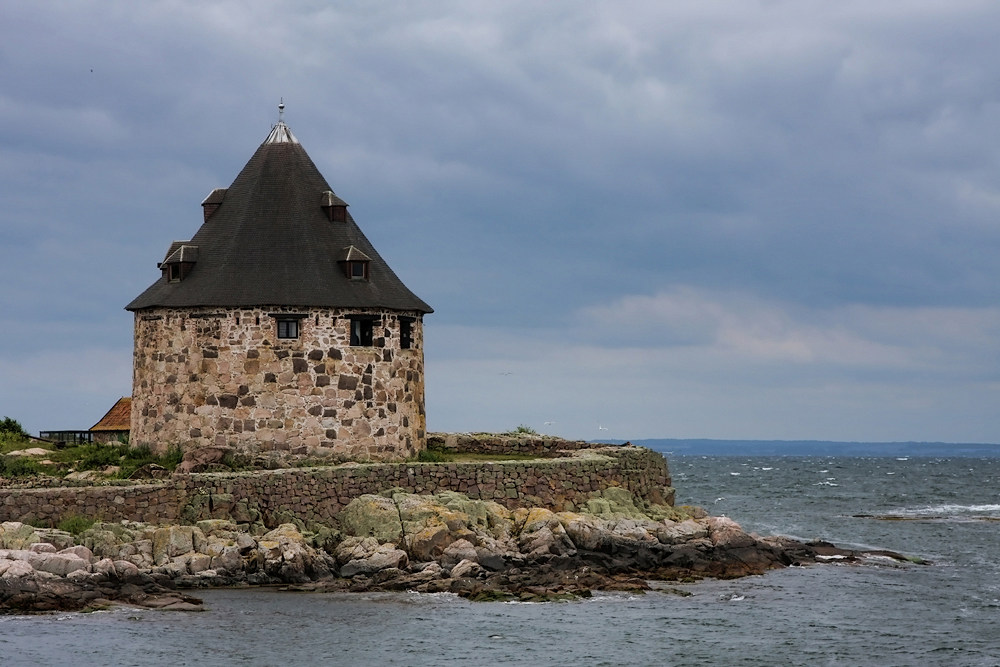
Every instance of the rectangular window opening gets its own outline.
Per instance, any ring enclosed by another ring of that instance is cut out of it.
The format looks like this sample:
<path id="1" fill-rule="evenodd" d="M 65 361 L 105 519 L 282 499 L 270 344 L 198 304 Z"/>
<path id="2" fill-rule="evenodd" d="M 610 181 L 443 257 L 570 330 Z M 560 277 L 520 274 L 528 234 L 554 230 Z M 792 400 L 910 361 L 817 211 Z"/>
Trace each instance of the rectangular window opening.
<path id="1" fill-rule="evenodd" d="M 299 323 L 298 319 L 277 319 L 277 337 L 280 339 L 296 339 L 299 335 Z"/>
<path id="2" fill-rule="evenodd" d="M 358 346 L 369 347 L 373 346 L 373 336 L 374 322 L 370 319 L 351 319 L 351 346 Z"/>
<path id="3" fill-rule="evenodd" d="M 401 349 L 410 349 L 412 345 L 412 321 L 408 319 L 404 319 L 400 318 L 400 345 Z"/>

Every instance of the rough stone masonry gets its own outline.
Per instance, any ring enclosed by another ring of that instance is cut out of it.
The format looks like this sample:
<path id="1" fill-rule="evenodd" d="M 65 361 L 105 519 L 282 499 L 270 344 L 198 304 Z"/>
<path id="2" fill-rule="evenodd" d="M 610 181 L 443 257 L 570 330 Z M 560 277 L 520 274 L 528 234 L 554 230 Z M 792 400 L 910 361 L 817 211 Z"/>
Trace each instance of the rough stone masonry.
<path id="1" fill-rule="evenodd" d="M 396 489 L 415 494 L 432 494 L 449 490 L 461 492 L 473 499 L 495 500 L 509 508 L 535 506 L 561 511 L 574 509 L 612 486 L 626 489 L 642 501 L 658 504 L 673 504 L 673 491 L 666 461 L 662 455 L 644 448 L 627 446 L 583 450 L 558 458 L 513 461 L 432 463 L 348 463 L 337 466 L 246 472 L 177 475 L 166 482 L 66 488 L 0 488 L 0 521 L 16 521 L 53 526 L 70 517 L 82 516 L 110 521 L 139 521 L 152 524 L 173 523 L 191 524 L 204 519 L 228 519 L 240 524 L 261 524 L 269 528 L 295 519 L 305 523 L 327 524 L 356 497 Z"/>
<path id="2" fill-rule="evenodd" d="M 410 348 L 402 349 L 399 314 L 371 311 L 377 318 L 372 347 L 350 346 L 350 321 L 342 309 L 306 309 L 297 339 L 277 338 L 274 313 L 289 309 L 160 309 L 136 312 L 131 443 L 161 450 L 169 444 L 182 444 L 185 449 L 224 444 L 250 455 L 275 450 L 321 458 L 331 456 L 361 460 L 380 460 L 409 457 L 422 447 L 425 427 L 422 328 L 418 313 L 412 313 Z"/>

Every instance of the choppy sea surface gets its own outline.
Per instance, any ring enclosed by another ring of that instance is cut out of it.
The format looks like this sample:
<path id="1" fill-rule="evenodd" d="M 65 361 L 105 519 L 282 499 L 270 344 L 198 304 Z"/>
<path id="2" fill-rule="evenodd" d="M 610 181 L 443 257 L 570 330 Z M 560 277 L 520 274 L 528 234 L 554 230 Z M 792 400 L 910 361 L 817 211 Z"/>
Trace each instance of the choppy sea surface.
<path id="1" fill-rule="evenodd" d="M 660 591 L 641 595 L 596 594 L 592 599 L 555 603 L 470 603 L 448 594 L 306 594 L 260 590 L 221 590 L 202 592 L 210 611 L 193 615 L 122 608 L 102 613 L 0 618 L 0 665 L 453 665 L 689 665 L 1000 666 L 1000 459 L 952 458 L 702 457 L 669 457 L 679 504 L 699 504 L 739 521 L 746 530 L 830 541 L 842 546 L 889 549 L 931 560 L 932 565 L 900 564 L 881 559 L 862 565 L 833 564 L 780 570 L 758 577 L 683 585 L 690 597 Z"/>

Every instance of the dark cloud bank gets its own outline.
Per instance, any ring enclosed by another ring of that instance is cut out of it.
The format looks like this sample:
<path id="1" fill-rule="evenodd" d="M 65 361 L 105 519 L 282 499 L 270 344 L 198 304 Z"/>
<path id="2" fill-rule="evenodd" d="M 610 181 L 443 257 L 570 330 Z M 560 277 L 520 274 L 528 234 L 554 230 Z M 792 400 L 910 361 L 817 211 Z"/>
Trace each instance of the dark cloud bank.
<path id="1" fill-rule="evenodd" d="M 427 320 L 428 422 L 432 429 L 506 429 L 521 423 L 568 436 L 1000 441 L 1000 9 L 989 2 L 805 2 L 555 3 L 421 2 L 379 7 L 345 3 L 4 3 L 0 13 L 0 232 L 5 252 L 0 269 L 0 411 L 23 418 L 29 428 L 88 427 L 131 385 L 131 317 L 121 308 L 156 277 L 155 264 L 171 239 L 189 237 L 199 226 L 201 200 L 212 188 L 228 185 L 276 120 L 275 103 L 284 96 L 290 126 L 398 275 L 438 311 Z"/>

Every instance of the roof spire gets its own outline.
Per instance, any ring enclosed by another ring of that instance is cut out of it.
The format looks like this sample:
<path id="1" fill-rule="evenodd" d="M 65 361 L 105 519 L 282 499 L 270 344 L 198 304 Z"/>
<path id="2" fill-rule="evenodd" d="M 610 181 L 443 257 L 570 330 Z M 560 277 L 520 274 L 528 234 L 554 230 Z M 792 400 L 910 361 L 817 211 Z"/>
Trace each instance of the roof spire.
<path id="1" fill-rule="evenodd" d="M 264 144 L 283 143 L 287 143 L 298 144 L 298 141 L 284 122 L 283 117 L 285 107 L 282 96 L 278 105 L 279 115 L 279 119 L 278 124 L 274 125 L 269 135 L 265 141 Z"/>

